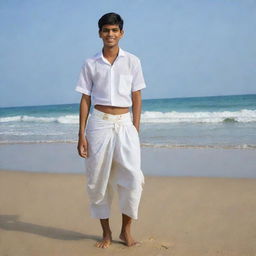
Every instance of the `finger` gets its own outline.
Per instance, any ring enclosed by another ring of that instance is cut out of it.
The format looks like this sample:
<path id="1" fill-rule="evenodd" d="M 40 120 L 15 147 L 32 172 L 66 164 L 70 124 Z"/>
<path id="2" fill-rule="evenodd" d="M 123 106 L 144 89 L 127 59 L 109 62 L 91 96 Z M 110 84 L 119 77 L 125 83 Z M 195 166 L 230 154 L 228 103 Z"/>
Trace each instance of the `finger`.
<path id="1" fill-rule="evenodd" d="M 81 153 L 82 157 L 83 157 L 87 158 L 88 156 L 88 152 L 86 151 L 82 151 Z"/>
<path id="2" fill-rule="evenodd" d="M 84 158 L 87 158 L 88 157 L 86 153 L 79 153 L 80 156 Z"/>
<path id="3" fill-rule="evenodd" d="M 83 146 L 84 150 L 84 154 L 86 154 L 87 158 L 89 156 L 88 152 L 88 148 L 86 144 L 86 147 L 85 145 Z"/>
<path id="4" fill-rule="evenodd" d="M 87 156 L 87 152 L 82 148 L 84 147 L 77 147 L 78 153 L 81 157 L 86 158 Z"/>

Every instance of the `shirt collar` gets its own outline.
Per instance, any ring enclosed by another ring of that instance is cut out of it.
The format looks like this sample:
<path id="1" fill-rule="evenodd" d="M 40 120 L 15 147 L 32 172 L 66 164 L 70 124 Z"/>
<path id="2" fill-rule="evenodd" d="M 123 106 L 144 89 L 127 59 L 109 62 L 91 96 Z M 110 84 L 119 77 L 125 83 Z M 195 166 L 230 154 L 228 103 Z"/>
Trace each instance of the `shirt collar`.
<path id="1" fill-rule="evenodd" d="M 100 58 L 104 60 L 103 52 L 101 51 L 99 52 L 95 55 L 95 59 L 100 59 Z M 125 55 L 125 51 L 123 50 L 119 47 L 119 50 L 117 58 L 120 57 L 124 57 Z"/>

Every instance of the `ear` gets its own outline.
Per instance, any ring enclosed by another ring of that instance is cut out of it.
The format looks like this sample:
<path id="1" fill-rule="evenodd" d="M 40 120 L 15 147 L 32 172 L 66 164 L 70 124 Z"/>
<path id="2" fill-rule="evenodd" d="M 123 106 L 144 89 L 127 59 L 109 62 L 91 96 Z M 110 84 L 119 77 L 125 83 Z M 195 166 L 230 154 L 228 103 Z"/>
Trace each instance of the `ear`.
<path id="1" fill-rule="evenodd" d="M 98 34 L 101 39 L 101 31 L 99 29 Z"/>
<path id="2" fill-rule="evenodd" d="M 122 37 L 124 36 L 124 30 L 120 30 L 122 31 L 120 32 Z"/>

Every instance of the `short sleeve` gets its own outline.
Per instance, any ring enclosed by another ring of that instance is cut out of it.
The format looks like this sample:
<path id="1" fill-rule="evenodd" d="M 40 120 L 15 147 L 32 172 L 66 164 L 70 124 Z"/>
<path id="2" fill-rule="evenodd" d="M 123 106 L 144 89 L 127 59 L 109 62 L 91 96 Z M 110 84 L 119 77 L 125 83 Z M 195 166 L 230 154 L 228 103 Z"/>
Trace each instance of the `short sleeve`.
<path id="1" fill-rule="evenodd" d="M 80 73 L 79 77 L 75 90 L 76 91 L 90 96 L 91 95 L 92 87 L 92 81 L 89 68 L 86 62 L 82 67 Z"/>
<path id="2" fill-rule="evenodd" d="M 137 59 L 133 72 L 132 90 L 132 92 L 143 89 L 144 88 L 146 88 L 146 86 L 142 70 L 141 63 L 139 59 Z"/>

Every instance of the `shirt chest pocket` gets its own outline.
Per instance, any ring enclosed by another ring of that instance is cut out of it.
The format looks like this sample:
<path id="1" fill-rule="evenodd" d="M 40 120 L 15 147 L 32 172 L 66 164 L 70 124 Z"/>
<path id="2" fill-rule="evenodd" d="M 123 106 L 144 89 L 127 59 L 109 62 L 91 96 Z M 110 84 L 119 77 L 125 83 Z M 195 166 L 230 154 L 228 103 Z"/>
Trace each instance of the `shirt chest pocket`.
<path id="1" fill-rule="evenodd" d="M 118 87 L 118 92 L 122 95 L 129 95 L 131 91 L 132 83 L 132 75 L 120 75 L 120 79 Z"/>

